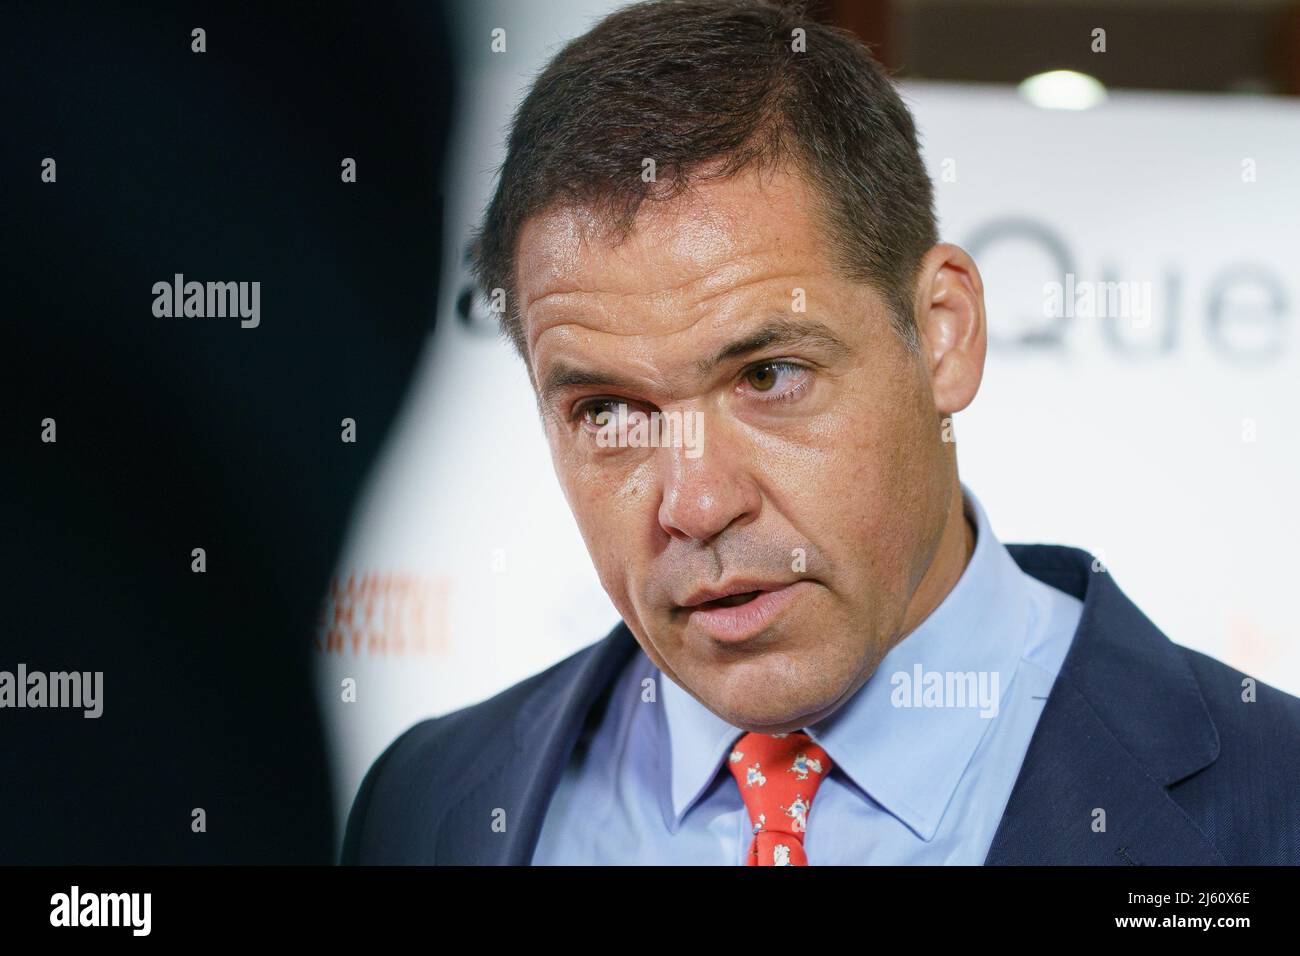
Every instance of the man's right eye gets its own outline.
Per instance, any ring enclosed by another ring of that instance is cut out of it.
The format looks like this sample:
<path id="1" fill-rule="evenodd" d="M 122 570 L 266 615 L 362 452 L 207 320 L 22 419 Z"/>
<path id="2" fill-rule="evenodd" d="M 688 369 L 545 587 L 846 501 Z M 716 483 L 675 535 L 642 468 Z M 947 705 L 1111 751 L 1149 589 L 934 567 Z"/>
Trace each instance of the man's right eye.
<path id="1" fill-rule="evenodd" d="M 575 411 L 574 418 L 582 425 L 596 429 L 602 428 L 609 422 L 615 420 L 619 412 L 619 406 L 627 407 L 625 403 L 612 399 L 596 399 L 587 401 L 579 405 Z"/>

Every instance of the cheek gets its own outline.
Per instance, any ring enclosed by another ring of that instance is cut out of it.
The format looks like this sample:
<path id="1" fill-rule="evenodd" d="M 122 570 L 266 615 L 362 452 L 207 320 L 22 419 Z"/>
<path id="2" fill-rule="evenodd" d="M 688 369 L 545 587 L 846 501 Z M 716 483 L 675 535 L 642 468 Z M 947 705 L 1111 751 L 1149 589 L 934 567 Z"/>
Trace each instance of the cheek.
<path id="1" fill-rule="evenodd" d="M 928 563 L 946 510 L 945 467 L 937 424 L 932 430 L 923 408 L 902 408 L 873 428 L 861 432 L 867 439 L 854 450 L 858 460 L 846 470 L 854 475 L 857 491 L 848 497 L 856 512 L 845 518 L 844 526 L 855 530 L 855 545 L 870 562 L 867 571 L 874 585 L 893 596 L 896 602 L 906 603 Z"/>
<path id="2" fill-rule="evenodd" d="M 571 466 L 557 456 L 556 470 L 570 507 L 603 586 L 620 608 L 626 594 L 635 592 L 633 583 L 643 578 L 652 553 L 653 532 L 657 524 L 657 503 L 648 464 L 619 469 L 599 461 L 585 460 Z"/>
<path id="3" fill-rule="evenodd" d="M 942 474 L 942 461 L 932 445 L 940 440 L 937 427 L 931 436 L 923 406 L 907 390 L 913 383 L 895 382 L 878 393 L 857 393 L 839 404 L 837 414 L 819 429 L 818 441 L 806 444 L 795 454 L 786 455 L 769 474 L 778 486 L 790 520 L 820 548 L 829 567 L 828 575 L 859 594 L 906 596 L 916 564 L 929 542 L 936 493 Z"/>

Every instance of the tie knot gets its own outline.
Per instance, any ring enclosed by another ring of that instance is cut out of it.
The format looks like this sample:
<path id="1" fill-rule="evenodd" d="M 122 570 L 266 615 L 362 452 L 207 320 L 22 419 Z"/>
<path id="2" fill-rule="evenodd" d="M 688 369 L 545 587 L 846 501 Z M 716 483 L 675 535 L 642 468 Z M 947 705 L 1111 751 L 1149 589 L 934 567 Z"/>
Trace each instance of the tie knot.
<path id="1" fill-rule="evenodd" d="M 737 783 L 749 814 L 755 839 L 751 851 L 751 863 L 771 865 L 807 865 L 802 843 L 813 799 L 826 773 L 830 771 L 832 763 L 825 751 L 803 732 L 774 735 L 750 732 L 741 736 L 730 751 L 728 766 Z"/>

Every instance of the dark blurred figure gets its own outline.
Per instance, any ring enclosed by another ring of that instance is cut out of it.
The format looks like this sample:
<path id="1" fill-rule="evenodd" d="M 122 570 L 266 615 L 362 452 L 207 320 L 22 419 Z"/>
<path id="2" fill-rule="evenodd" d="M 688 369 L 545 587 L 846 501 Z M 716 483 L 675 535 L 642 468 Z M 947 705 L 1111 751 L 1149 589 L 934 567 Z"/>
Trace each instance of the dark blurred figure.
<path id="1" fill-rule="evenodd" d="M 440 260 L 442 171 L 454 95 L 445 12 L 430 2 L 389 7 L 361 3 L 277 8 L 160 4 L 150 12 L 87 4 L 5 4 L 0 10 L 3 272 L 6 379 L 19 387 L 6 409 L 4 618 L 0 670 L 104 671 L 102 717 L 86 720 L 80 710 L 0 709 L 0 863 L 333 863 L 336 825 L 324 734 L 313 691 L 313 631 L 353 499 L 385 435 L 433 322 Z M 178 273 L 194 281 L 260 281 L 260 325 L 243 329 L 239 318 L 154 317 L 152 285 Z M 57 182 L 41 182 L 44 158 L 56 160 Z M 206 549 L 207 572 L 191 571 L 194 548 Z M 341 182 L 342 161 L 357 163 L 357 183 Z M 206 811 L 206 833 L 191 832 L 193 809 Z M 342 442 L 343 418 L 356 421 L 356 443 Z M 206 30 L 206 53 L 192 52 L 194 28 Z M 56 421 L 57 443 L 40 440 L 46 418 Z"/>

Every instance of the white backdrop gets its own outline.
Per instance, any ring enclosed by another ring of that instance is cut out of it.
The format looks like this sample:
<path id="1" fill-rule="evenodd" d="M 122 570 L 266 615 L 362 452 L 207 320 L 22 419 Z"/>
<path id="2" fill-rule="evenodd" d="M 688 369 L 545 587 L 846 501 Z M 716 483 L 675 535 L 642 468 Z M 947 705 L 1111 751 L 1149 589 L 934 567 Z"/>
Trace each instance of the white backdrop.
<path id="1" fill-rule="evenodd" d="M 936 185 L 942 236 L 973 253 L 984 275 L 992 343 L 982 392 L 956 422 L 961 477 L 981 498 L 1002 541 L 1072 544 L 1098 553 L 1120 585 L 1168 635 L 1291 692 L 1300 694 L 1300 654 L 1292 597 L 1300 536 L 1300 439 L 1290 415 L 1300 392 L 1295 229 L 1300 215 L 1300 107 L 1277 99 L 1114 93 L 1102 107 L 1082 113 L 1046 111 L 1027 105 L 1010 89 L 911 84 L 903 88 L 922 131 L 925 159 Z M 465 11 L 458 28 L 467 74 L 450 177 L 439 315 L 405 408 L 358 504 L 318 636 L 320 700 L 337 757 L 336 788 L 341 820 L 368 765 L 384 746 L 413 722 L 480 700 L 602 637 L 618 618 L 599 585 L 554 475 L 522 365 L 480 314 L 459 308 L 470 279 L 462 257 L 470 231 L 490 194 L 508 119 L 529 80 L 558 43 L 583 31 L 607 2 L 535 5 L 496 2 Z M 1152 312 L 1135 318 L 1044 318 L 1044 284 L 1069 272 L 1080 282 L 1150 282 Z M 489 53 L 491 30 L 506 29 L 507 53 Z M 347 678 L 355 679 L 356 702 L 342 699 Z"/>

